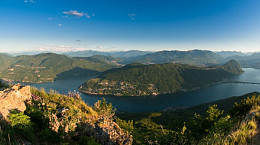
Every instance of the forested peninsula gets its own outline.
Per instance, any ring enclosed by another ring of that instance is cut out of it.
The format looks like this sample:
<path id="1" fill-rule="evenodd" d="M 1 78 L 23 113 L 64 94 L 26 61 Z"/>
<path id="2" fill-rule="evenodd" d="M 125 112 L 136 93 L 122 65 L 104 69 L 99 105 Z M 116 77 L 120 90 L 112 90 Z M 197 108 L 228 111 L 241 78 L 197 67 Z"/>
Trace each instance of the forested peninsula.
<path id="1" fill-rule="evenodd" d="M 170 93 L 174 93 L 196 89 L 208 85 L 215 83 L 220 82 L 233 76 L 238 74 L 243 73 L 242 67 L 236 60 L 231 60 L 226 63 L 222 65 L 218 66 L 212 66 L 208 67 L 200 66 L 194 66 L 183 64 L 168 63 L 164 64 L 154 64 L 146 65 L 138 63 L 132 63 L 121 68 L 111 69 L 103 73 L 96 78 L 87 81 L 79 87 L 79 91 L 87 94 L 98 95 L 130 96 L 144 96 L 164 94 Z"/>

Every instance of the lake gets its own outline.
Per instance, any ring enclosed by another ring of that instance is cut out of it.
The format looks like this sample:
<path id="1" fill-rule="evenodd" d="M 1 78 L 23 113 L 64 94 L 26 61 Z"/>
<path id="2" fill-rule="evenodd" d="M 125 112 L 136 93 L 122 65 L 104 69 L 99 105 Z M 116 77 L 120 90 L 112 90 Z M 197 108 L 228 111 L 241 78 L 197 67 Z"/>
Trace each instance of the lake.
<path id="1" fill-rule="evenodd" d="M 155 96 L 135 97 L 124 97 L 108 96 L 104 97 L 107 101 L 111 103 L 116 107 L 118 111 L 135 112 L 141 112 L 160 111 L 172 106 L 183 106 L 188 107 L 217 100 L 226 98 L 234 96 L 238 96 L 243 95 L 247 93 L 258 91 L 260 92 L 260 84 L 253 84 L 231 83 L 221 83 L 223 84 L 218 84 L 206 87 L 198 90 L 190 91 L 185 93 L 171 94 Z M 93 78 L 93 77 L 83 78 L 78 78 L 59 80 L 51 83 L 33 84 L 28 84 L 39 88 L 43 88 L 47 91 L 53 89 L 61 93 L 66 93 L 69 91 L 77 90 L 77 87 L 82 84 L 87 80 Z M 260 70 L 251 68 L 244 68 L 244 73 L 231 78 L 231 80 L 243 82 L 260 83 Z M 92 105 L 98 100 L 103 97 L 81 94 L 82 98 L 87 104 Z"/>

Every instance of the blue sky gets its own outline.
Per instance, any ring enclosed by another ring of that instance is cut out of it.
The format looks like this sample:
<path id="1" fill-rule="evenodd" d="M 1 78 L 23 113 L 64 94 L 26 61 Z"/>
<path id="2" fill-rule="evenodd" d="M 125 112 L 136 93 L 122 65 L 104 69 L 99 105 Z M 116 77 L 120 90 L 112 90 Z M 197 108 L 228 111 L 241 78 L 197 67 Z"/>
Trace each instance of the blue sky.
<path id="1" fill-rule="evenodd" d="M 30 51 L 51 51 L 55 52 L 83 50 L 95 50 L 106 51 L 117 50 L 121 51 L 133 49 L 142 50 L 180 50 L 203 49 L 216 51 L 225 50 L 250 51 L 260 51 L 260 0 L 1 0 L 0 9 L 0 52 Z"/>

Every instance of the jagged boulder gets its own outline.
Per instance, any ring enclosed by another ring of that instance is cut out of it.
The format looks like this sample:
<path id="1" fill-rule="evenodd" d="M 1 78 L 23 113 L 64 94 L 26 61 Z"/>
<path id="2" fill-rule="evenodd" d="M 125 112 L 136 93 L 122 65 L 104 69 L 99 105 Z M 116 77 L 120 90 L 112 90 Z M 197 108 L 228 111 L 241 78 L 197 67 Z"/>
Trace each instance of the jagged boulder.
<path id="1" fill-rule="evenodd" d="M 24 112 L 26 109 L 25 101 L 26 102 L 31 100 L 31 97 L 30 86 L 23 86 L 19 84 L 17 84 L 13 86 L 13 87 L 5 89 L 6 90 L 0 91 L 0 117 L 2 117 L 5 119 L 7 119 L 7 115 L 8 117 L 10 111 L 14 109 L 16 109 L 19 111 Z"/>
<path id="2" fill-rule="evenodd" d="M 85 129 L 81 132 L 87 135 L 89 135 L 96 139 L 100 144 L 107 145 L 132 145 L 133 139 L 120 128 L 112 119 L 108 119 L 104 117 L 102 117 L 99 119 L 94 123 L 93 124 L 89 123 L 85 124 L 85 127 L 82 128 Z"/>

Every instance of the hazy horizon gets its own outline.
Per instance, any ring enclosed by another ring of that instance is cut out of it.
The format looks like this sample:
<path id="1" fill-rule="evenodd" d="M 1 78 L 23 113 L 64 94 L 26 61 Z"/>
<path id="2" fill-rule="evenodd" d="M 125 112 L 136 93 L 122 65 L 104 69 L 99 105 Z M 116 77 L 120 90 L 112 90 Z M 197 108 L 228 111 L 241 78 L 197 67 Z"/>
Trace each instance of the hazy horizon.
<path id="1" fill-rule="evenodd" d="M 210 51 L 212 50 L 205 50 L 207 49 L 203 50 L 199 49 L 181 50 L 163 50 L 153 51 L 137 50 L 136 49 L 126 50 L 110 51 L 94 50 L 89 49 L 89 50 L 73 51 L 74 50 L 70 51 L 61 51 L 57 52 L 53 51 L 22 51 L 6 52 L 0 52 L 1 53 L 5 53 L 16 56 L 21 55 L 35 55 L 43 53 L 50 53 L 63 54 L 67 54 L 75 52 L 91 51 L 95 52 L 95 51 L 99 52 L 110 53 L 125 52 L 132 51 L 140 51 L 149 52 L 153 53 L 161 51 L 190 51 L 197 50 L 206 51 Z M 250 55 L 254 53 L 259 53 L 259 51 L 245 52 L 241 51 L 211 51 L 217 53 L 220 52 L 234 52 L 243 53 L 245 55 Z"/>

